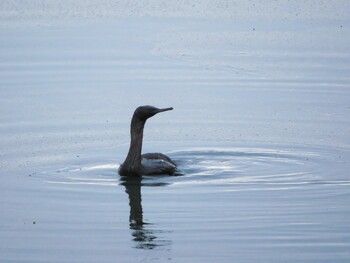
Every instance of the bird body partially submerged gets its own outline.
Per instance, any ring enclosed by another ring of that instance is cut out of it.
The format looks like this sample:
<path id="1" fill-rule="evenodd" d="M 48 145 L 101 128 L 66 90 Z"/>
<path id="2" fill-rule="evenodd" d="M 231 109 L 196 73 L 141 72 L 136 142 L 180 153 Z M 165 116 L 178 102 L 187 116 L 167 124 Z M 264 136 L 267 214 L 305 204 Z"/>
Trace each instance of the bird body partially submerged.
<path id="1" fill-rule="evenodd" d="M 162 174 L 175 175 L 176 171 L 176 165 L 162 159 L 152 159 L 142 158 L 141 161 L 142 170 L 142 174 L 147 175 L 153 175 Z"/>
<path id="2" fill-rule="evenodd" d="M 175 175 L 176 171 L 176 164 L 167 156 L 163 154 L 159 153 L 150 153 L 141 155 L 142 149 L 143 130 L 147 119 L 153 116 L 158 113 L 171 110 L 174 108 L 169 108 L 159 109 L 155 107 L 151 106 L 141 106 L 136 109 L 133 115 L 130 128 L 131 140 L 129 151 L 124 163 L 120 166 L 118 171 L 121 176 L 130 176 L 153 175 L 165 174 L 170 175 Z"/>

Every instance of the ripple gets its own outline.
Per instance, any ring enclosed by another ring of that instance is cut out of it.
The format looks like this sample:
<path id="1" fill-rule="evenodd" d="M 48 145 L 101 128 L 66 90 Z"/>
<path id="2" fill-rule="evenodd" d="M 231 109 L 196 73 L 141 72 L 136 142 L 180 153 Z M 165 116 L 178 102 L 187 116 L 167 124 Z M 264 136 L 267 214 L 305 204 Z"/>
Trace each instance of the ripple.
<path id="1" fill-rule="evenodd" d="M 120 164 L 112 163 L 107 164 L 99 164 L 89 165 L 78 167 L 67 167 L 59 169 L 55 173 L 51 173 L 50 176 L 45 176 L 45 182 L 51 184 L 77 185 L 86 185 L 109 186 L 115 186 L 119 185 L 119 176 L 117 176 L 117 170 Z"/>
<path id="2" fill-rule="evenodd" d="M 180 165 L 180 167 L 186 176 L 174 182 L 175 185 L 201 185 L 222 186 L 230 189 L 234 191 L 241 190 L 280 190 L 303 187 L 314 184 L 332 184 L 347 185 L 350 181 L 331 181 L 324 178 L 324 172 L 330 165 L 327 163 L 329 155 L 318 150 L 294 150 L 263 148 L 222 148 L 218 149 L 204 148 L 196 148 L 187 150 L 173 152 L 171 155 Z"/>
<path id="3" fill-rule="evenodd" d="M 309 187 L 313 185 L 326 186 L 350 186 L 350 181 L 343 178 L 338 179 L 331 176 L 334 169 L 338 164 L 335 155 L 331 150 L 314 148 L 285 148 L 275 147 L 198 147 L 175 151 L 167 154 L 176 161 L 183 175 L 174 177 L 164 176 L 144 176 L 142 182 L 143 186 L 164 186 L 168 185 L 179 186 L 200 186 L 206 189 L 214 188 L 220 191 L 277 190 L 282 190 Z M 124 183 L 117 173 L 119 163 L 95 163 L 87 161 L 86 165 L 65 167 L 60 169 L 45 178 L 45 182 L 53 184 L 82 185 L 115 186 Z"/>

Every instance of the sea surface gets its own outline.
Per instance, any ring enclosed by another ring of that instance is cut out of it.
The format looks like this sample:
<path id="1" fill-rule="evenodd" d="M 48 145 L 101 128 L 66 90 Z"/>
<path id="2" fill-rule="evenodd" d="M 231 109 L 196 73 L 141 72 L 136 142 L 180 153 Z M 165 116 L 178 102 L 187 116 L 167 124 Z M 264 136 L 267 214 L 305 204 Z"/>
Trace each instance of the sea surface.
<path id="1" fill-rule="evenodd" d="M 229 1 L 182 1 L 170 3 L 155 1 L 146 5 L 140 1 L 87 1 L 22 2 L 6 0 L 0 6 L 0 262 L 58 262 L 276 262 L 350 262 L 350 34 L 349 1 L 281 1 L 277 3 Z M 143 152 L 163 152 L 177 163 L 183 175 L 134 178 L 121 178 L 116 171 L 128 152 L 130 122 L 134 109 L 142 104 L 175 108 L 148 120 L 145 128 Z"/>

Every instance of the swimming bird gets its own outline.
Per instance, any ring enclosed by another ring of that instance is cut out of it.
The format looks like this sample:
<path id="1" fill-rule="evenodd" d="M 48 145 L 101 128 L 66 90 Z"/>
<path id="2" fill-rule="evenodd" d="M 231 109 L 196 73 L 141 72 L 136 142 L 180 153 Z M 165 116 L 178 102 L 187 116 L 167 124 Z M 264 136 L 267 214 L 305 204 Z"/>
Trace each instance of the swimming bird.
<path id="1" fill-rule="evenodd" d="M 165 174 L 170 175 L 175 175 L 176 171 L 176 164 L 167 156 L 163 154 L 159 153 L 153 153 L 141 154 L 142 149 L 143 133 L 144 127 L 147 120 L 151 117 L 161 112 L 169 111 L 174 109 L 172 107 L 160 109 L 153 106 L 139 106 L 135 111 L 132 118 L 131 122 L 130 131 L 131 139 L 129 151 L 125 160 L 123 164 L 120 166 L 118 171 L 121 176 L 130 176 L 153 175 Z"/>

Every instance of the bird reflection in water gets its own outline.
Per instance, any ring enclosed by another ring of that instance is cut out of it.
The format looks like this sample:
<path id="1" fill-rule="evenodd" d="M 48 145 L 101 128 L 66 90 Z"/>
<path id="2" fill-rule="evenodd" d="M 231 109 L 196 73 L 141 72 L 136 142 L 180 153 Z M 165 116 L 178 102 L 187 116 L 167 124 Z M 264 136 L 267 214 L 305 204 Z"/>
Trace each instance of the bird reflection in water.
<path id="1" fill-rule="evenodd" d="M 154 225 L 149 223 L 144 222 L 143 218 L 142 197 L 141 193 L 142 181 L 142 177 L 122 177 L 121 180 L 121 184 L 125 186 L 125 191 L 128 195 L 129 199 L 130 211 L 129 222 L 130 230 L 132 231 L 133 241 L 136 242 L 136 248 L 143 249 L 153 249 L 157 247 L 169 245 L 170 241 L 165 240 L 161 240 L 155 235 L 158 234 L 162 235 L 166 231 L 158 230 L 153 230 L 148 228 L 147 225 Z M 161 186 L 165 184 L 147 184 L 147 186 Z"/>

